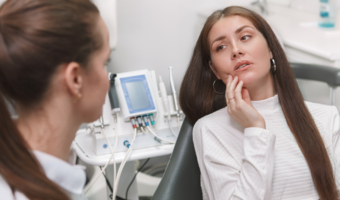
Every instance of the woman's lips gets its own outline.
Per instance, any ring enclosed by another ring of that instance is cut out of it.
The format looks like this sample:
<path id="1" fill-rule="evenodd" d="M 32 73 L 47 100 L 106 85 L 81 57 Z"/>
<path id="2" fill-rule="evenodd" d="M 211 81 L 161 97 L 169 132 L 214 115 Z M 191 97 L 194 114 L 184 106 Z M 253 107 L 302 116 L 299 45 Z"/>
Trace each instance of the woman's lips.
<path id="1" fill-rule="evenodd" d="M 248 69 L 253 66 L 253 64 L 250 64 L 246 65 L 246 66 L 235 70 L 235 72 L 239 71 L 243 71 Z"/>

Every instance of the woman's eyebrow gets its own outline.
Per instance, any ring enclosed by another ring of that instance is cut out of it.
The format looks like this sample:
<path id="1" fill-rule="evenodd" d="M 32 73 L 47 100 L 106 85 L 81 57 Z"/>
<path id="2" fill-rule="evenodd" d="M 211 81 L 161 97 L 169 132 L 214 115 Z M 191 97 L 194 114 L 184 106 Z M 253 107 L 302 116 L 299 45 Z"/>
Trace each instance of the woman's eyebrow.
<path id="1" fill-rule="evenodd" d="M 253 27 L 248 25 L 243 25 L 245 26 L 242 26 L 235 31 L 236 34 L 240 33 L 243 29 L 248 28 L 250 28 L 255 29 Z M 217 38 L 211 43 L 211 48 L 213 44 L 213 43 L 224 39 L 227 37 L 225 36 L 221 36 Z"/>
<path id="2" fill-rule="evenodd" d="M 213 44 L 213 43 L 224 39 L 227 37 L 225 36 L 221 36 L 217 38 L 211 43 L 211 48 Z"/>
<path id="3" fill-rule="evenodd" d="M 236 34 L 241 32 L 243 29 L 248 27 L 254 29 L 253 27 L 248 25 L 243 25 L 245 26 L 242 26 L 235 31 Z"/>

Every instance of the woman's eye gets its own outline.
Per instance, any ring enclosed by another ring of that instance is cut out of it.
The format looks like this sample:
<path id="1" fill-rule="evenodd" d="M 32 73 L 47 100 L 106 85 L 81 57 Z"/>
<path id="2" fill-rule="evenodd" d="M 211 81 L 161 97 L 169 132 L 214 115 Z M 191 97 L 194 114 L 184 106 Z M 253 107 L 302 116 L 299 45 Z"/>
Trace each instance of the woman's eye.
<path id="1" fill-rule="evenodd" d="M 216 50 L 217 51 L 219 51 L 225 48 L 225 45 L 221 45 L 217 47 Z"/>
<path id="2" fill-rule="evenodd" d="M 251 36 L 252 35 L 247 35 L 245 36 L 244 36 L 240 39 L 243 40 L 248 40 Z"/>

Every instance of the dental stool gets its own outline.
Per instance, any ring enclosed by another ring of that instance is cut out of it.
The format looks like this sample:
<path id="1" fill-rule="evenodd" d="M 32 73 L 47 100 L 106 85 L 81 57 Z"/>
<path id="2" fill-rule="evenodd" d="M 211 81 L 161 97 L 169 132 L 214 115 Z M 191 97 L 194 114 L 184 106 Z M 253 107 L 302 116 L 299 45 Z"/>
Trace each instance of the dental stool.
<path id="1" fill-rule="evenodd" d="M 175 145 L 174 150 L 172 154 L 162 179 L 152 199 L 153 200 L 203 200 L 202 193 L 200 183 L 200 171 L 197 160 L 193 143 L 192 134 L 193 128 L 193 124 L 191 124 L 187 118 L 185 118 L 179 133 L 177 141 Z"/>
<path id="2" fill-rule="evenodd" d="M 311 80 L 324 82 L 328 84 L 330 87 L 330 104 L 334 106 L 335 100 L 335 92 L 337 87 L 340 86 L 340 69 L 333 67 L 326 66 L 322 65 L 309 64 L 301 63 L 290 63 L 293 70 L 295 74 L 296 78 L 301 79 Z"/>

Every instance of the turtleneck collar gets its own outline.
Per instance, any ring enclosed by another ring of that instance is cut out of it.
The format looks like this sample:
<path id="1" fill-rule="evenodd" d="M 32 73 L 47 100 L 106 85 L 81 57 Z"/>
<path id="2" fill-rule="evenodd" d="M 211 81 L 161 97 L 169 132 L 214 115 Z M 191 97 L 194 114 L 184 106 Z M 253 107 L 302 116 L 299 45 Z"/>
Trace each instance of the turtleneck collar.
<path id="1" fill-rule="evenodd" d="M 272 97 L 262 100 L 256 101 L 251 101 L 251 102 L 253 106 L 256 110 L 269 110 L 277 108 L 279 106 L 280 106 L 278 98 L 278 96 L 277 94 Z"/>

